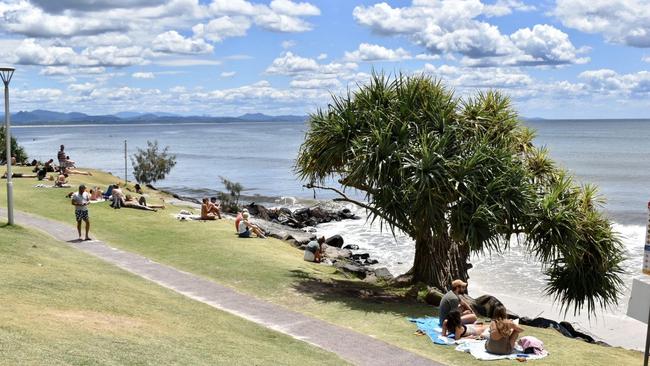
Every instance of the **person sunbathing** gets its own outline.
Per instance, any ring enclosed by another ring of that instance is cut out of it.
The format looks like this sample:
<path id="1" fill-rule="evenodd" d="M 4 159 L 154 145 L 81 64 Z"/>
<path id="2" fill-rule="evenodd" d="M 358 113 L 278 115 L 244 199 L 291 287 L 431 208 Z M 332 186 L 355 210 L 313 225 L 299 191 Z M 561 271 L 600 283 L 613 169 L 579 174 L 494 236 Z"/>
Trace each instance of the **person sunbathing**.
<path id="1" fill-rule="evenodd" d="M 523 332 L 523 329 L 507 318 L 507 312 L 505 306 L 501 305 L 497 305 L 494 310 L 492 321 L 490 325 L 490 335 L 485 346 L 487 352 L 499 355 L 507 355 L 512 353 L 519 334 Z"/>
<path id="2" fill-rule="evenodd" d="M 452 332 L 454 335 L 454 339 L 458 340 L 462 338 L 478 338 L 486 330 L 488 326 L 484 324 L 475 323 L 473 324 L 463 324 L 461 318 L 461 311 L 458 309 L 454 309 L 449 312 L 446 319 L 443 321 L 442 328 L 442 336 L 449 336 Z"/>
<path id="3" fill-rule="evenodd" d="M 219 219 L 222 219 L 220 212 L 220 206 L 218 202 L 216 197 L 211 197 L 210 199 L 210 203 L 212 206 L 209 210 L 209 212 L 211 212 L 215 214 Z"/>
<path id="4" fill-rule="evenodd" d="M 155 208 L 140 204 L 135 198 L 128 194 L 127 194 L 123 203 L 123 207 L 145 210 L 150 211 L 157 211 Z"/>
<path id="5" fill-rule="evenodd" d="M 12 173 L 12 178 L 37 178 L 37 174 L 32 174 L 16 173 Z M 4 179 L 8 178 L 7 177 L 7 173 L 5 172 L 2 176 L 1 178 Z"/>
<path id="6" fill-rule="evenodd" d="M 63 169 L 63 172 L 67 174 L 74 174 L 83 175 L 92 176 L 92 174 L 91 172 L 83 171 L 78 170 L 67 167 Z"/>
<path id="7" fill-rule="evenodd" d="M 103 199 L 102 191 L 98 188 L 100 187 L 95 186 L 94 188 L 90 190 L 90 200 L 93 201 L 98 201 Z"/>
<path id="8" fill-rule="evenodd" d="M 244 238 L 248 238 L 251 236 L 251 232 L 255 234 L 259 238 L 265 238 L 264 234 L 260 227 L 256 225 L 249 222 L 250 215 L 247 211 L 242 214 L 242 219 L 239 224 L 238 233 L 239 237 Z"/>
<path id="9" fill-rule="evenodd" d="M 163 203 L 159 205 L 152 204 L 148 204 L 145 197 L 143 196 L 142 196 L 138 199 L 138 203 L 141 205 L 146 206 L 152 208 L 156 208 L 156 209 L 160 208 L 161 209 L 165 209 L 164 201 L 165 200 L 161 198 L 161 200 Z"/>
<path id="10" fill-rule="evenodd" d="M 117 209 L 121 208 L 124 204 L 124 202 L 126 198 L 124 194 L 117 184 L 116 184 L 112 186 L 112 187 L 110 199 L 111 201 L 111 207 Z"/>

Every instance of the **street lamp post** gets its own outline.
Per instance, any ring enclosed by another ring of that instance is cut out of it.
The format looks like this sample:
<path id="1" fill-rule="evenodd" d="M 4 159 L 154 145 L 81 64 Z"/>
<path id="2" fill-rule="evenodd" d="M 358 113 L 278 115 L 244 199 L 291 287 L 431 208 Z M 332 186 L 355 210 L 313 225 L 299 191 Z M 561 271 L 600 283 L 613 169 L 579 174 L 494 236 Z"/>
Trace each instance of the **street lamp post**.
<path id="1" fill-rule="evenodd" d="M 15 69 L 7 67 L 0 67 L 0 76 L 4 84 L 5 112 L 5 140 L 6 144 L 7 178 L 7 209 L 8 225 L 14 225 L 13 208 L 13 184 L 12 180 L 11 141 L 10 123 L 9 102 L 9 85 Z"/>

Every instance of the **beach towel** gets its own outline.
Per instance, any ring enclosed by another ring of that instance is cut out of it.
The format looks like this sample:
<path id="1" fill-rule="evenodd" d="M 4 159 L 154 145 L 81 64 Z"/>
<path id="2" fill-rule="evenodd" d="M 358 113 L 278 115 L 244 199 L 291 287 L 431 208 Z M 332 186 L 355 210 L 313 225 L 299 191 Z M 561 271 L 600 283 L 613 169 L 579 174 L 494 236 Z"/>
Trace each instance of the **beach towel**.
<path id="1" fill-rule="evenodd" d="M 423 332 L 431 339 L 434 344 L 445 345 L 451 345 L 456 343 L 453 337 L 448 337 L 442 336 L 442 329 L 439 325 L 439 317 L 426 317 L 424 318 L 408 318 L 408 320 L 416 325 L 419 330 Z"/>
<path id="2" fill-rule="evenodd" d="M 524 358 L 527 360 L 535 360 L 543 358 L 547 356 L 549 352 L 545 351 L 538 355 L 534 354 L 524 354 L 522 348 L 517 344 L 513 353 L 508 355 L 499 355 L 488 353 L 485 348 L 486 340 L 462 340 L 456 348 L 457 351 L 470 353 L 474 357 L 479 360 L 488 361 L 506 359 L 511 359 Z"/>
<path id="3" fill-rule="evenodd" d="M 189 213 L 181 212 L 181 213 L 174 215 L 176 219 L 181 221 L 192 220 L 201 220 L 201 216 L 200 215 L 196 215 Z"/>

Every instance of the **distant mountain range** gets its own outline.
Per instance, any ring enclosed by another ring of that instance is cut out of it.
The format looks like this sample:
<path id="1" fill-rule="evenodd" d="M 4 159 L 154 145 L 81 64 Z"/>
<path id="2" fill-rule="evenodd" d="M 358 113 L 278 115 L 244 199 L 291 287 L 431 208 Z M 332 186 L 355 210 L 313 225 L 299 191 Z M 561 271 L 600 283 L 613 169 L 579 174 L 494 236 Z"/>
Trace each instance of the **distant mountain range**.
<path id="1" fill-rule="evenodd" d="M 240 122 L 303 122 L 307 120 L 307 116 L 288 115 L 272 116 L 259 113 L 247 114 L 235 117 L 191 116 L 182 116 L 169 113 L 147 113 L 123 112 L 107 115 L 92 115 L 76 112 L 63 113 L 45 110 L 34 110 L 32 111 L 21 111 L 11 115 L 11 121 L 12 125 L 23 125 L 50 124 L 54 125 L 75 124 L 110 124 L 149 123 L 217 123 Z M 4 114 L 0 114 L 0 125 L 4 120 Z"/>

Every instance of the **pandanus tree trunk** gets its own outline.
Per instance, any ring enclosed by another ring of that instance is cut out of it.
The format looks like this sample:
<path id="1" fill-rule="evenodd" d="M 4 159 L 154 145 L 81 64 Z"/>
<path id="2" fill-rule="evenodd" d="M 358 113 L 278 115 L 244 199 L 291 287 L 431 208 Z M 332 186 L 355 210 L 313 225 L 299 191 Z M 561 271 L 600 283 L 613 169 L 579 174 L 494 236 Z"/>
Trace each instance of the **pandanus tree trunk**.
<path id="1" fill-rule="evenodd" d="M 435 236 L 429 234 L 425 234 L 418 237 L 415 244 L 415 255 L 413 267 L 407 274 L 413 277 L 413 283 L 422 282 L 434 286 L 443 291 L 449 288 L 452 280 L 456 279 L 460 279 L 464 281 L 468 279 L 467 270 L 471 267 L 468 263 L 469 253 L 467 246 L 456 243 L 446 234 Z"/>

